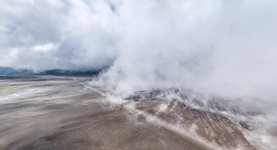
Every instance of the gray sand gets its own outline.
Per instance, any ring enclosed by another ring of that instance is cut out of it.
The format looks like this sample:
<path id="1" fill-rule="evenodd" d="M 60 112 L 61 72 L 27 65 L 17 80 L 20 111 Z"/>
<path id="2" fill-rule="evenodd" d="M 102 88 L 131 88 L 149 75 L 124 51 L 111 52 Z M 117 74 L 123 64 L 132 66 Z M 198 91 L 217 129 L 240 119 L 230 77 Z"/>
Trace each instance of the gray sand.
<path id="1" fill-rule="evenodd" d="M 42 150 L 95 150 L 99 149 L 112 150 L 156 150 L 167 149 L 178 150 L 188 150 L 192 149 L 201 150 L 212 149 L 222 147 L 230 149 L 236 148 L 241 143 L 246 143 L 247 141 L 240 130 L 230 121 L 222 116 L 182 107 L 174 102 L 168 103 L 157 100 L 150 100 L 135 102 L 131 100 L 122 104 L 113 104 L 105 101 L 104 96 L 88 88 L 84 87 L 81 83 L 89 80 L 89 78 L 71 77 L 39 77 L 15 78 L 1 78 L 0 83 L 0 145 L 0 149 L 7 150 L 31 150 L 35 149 Z M 165 105 L 169 108 L 166 109 L 171 111 L 159 111 L 160 107 Z M 255 147 L 246 147 L 250 149 Z"/>

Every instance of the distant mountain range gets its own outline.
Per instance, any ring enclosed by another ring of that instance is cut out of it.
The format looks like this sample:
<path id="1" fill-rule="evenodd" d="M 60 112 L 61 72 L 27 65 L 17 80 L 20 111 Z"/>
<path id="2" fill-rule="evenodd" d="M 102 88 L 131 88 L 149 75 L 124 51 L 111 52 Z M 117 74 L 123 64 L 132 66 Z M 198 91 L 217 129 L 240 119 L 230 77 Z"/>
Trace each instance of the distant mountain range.
<path id="1" fill-rule="evenodd" d="M 32 70 L 28 69 L 16 69 L 8 67 L 0 67 L 0 76 L 20 76 L 37 75 L 49 75 L 66 76 L 87 76 L 98 75 L 101 70 L 87 70 L 85 71 L 69 70 L 56 69 L 41 71 L 43 72 L 33 72 Z"/>

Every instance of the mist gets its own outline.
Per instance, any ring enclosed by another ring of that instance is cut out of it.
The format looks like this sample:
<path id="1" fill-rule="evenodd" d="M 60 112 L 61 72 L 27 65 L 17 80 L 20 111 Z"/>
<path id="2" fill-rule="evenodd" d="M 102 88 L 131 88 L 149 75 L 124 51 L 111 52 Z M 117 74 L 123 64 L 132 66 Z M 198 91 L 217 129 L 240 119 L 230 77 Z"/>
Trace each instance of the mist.
<path id="1" fill-rule="evenodd" d="M 197 0 L 173 1 L 165 0 L 157 1 L 135 0 L 130 1 L 124 0 L 50 0 L 44 1 L 20 0 L 0 1 L 0 53 L 0 65 L 20 68 L 25 67 L 40 70 L 57 68 L 78 70 L 102 68 L 107 65 L 111 67 L 99 77 L 100 81 L 124 91 L 148 89 L 185 88 L 191 88 L 197 91 L 235 97 L 250 97 L 257 98 L 266 103 L 276 104 L 277 91 L 277 58 L 276 44 L 277 34 L 277 2 L 273 0 L 237 0 L 233 1 L 219 0 L 209 0 L 205 1 Z"/>

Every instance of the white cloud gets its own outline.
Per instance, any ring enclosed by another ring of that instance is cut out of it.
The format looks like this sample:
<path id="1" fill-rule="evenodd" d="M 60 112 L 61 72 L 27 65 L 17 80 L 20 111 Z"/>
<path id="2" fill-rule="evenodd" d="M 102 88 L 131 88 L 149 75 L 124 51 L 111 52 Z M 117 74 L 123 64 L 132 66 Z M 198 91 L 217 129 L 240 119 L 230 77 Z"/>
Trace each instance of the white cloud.
<path id="1" fill-rule="evenodd" d="M 43 1 L 11 0 L 0 2 L 0 14 L 1 18 L 0 27 L 0 37 L 1 65 L 20 67 L 30 67 L 38 70 L 58 68 L 67 69 L 89 69 L 100 68 L 111 63 L 116 58 L 115 62 L 106 75 L 109 82 L 123 88 L 147 88 L 181 86 L 197 88 L 206 91 L 216 92 L 234 95 L 251 95 L 273 100 L 276 96 L 277 84 L 275 78 L 277 74 L 276 44 L 277 32 L 277 2 L 273 0 L 237 0 L 233 1 L 217 0 L 179 0 L 175 1 L 165 0 L 156 1 L 142 0 L 84 0 L 53 0 Z M 10 49 L 18 49 L 11 56 Z"/>
<path id="2" fill-rule="evenodd" d="M 58 45 L 53 45 L 51 42 L 50 44 L 40 45 L 35 46 L 32 48 L 31 49 L 36 52 L 47 52 L 55 49 L 58 48 Z"/>

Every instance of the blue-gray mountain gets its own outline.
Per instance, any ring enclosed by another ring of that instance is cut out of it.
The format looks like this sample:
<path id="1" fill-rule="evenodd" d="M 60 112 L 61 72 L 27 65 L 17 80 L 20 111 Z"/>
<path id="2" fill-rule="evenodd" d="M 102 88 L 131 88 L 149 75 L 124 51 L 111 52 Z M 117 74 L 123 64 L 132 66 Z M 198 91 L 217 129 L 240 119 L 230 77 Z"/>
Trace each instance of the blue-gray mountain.
<path id="1" fill-rule="evenodd" d="M 50 75 L 67 76 L 89 76 L 98 75 L 101 70 L 82 70 L 84 71 L 76 70 L 67 70 L 57 69 L 47 70 L 39 72 L 35 72 L 29 69 L 16 69 L 8 67 L 0 67 L 0 76 L 20 76 L 37 75 Z"/>

